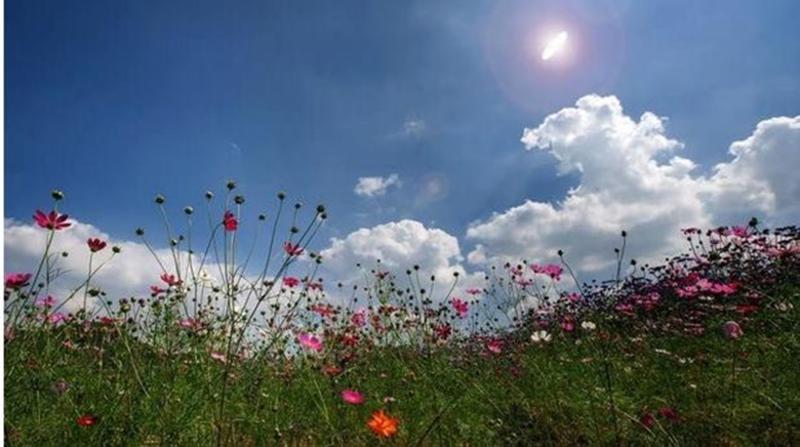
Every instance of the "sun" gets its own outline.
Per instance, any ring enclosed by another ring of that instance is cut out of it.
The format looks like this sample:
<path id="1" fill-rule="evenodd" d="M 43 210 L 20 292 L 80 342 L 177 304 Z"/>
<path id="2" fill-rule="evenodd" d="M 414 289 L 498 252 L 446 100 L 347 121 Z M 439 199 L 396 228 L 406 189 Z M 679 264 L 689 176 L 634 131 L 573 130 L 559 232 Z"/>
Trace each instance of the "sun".
<path id="1" fill-rule="evenodd" d="M 565 31 L 561 31 L 553 37 L 548 40 L 546 45 L 541 54 L 541 58 L 543 61 L 547 61 L 557 56 L 565 51 L 566 46 L 568 38 L 568 33 Z"/>

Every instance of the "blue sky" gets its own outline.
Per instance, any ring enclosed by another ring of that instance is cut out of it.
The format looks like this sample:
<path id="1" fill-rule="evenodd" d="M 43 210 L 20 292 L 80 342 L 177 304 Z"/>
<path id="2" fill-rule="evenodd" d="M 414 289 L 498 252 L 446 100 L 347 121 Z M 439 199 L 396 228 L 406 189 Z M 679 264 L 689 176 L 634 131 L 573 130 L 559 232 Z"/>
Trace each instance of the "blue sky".
<path id="1" fill-rule="evenodd" d="M 538 1 L 270 2 L 266 1 L 74 2 L 24 0 L 6 3 L 6 69 L 5 216 L 27 221 L 34 209 L 48 206 L 48 192 L 56 187 L 67 191 L 66 212 L 118 238 L 130 238 L 136 226 L 155 227 L 159 221 L 150 199 L 163 192 L 176 212 L 187 204 L 200 205 L 205 189 L 221 190 L 226 179 L 236 179 L 247 197 L 250 213 L 273 210 L 275 191 L 283 190 L 309 204 L 326 203 L 332 217 L 321 238 L 342 237 L 356 229 L 410 217 L 461 238 L 471 223 L 529 200 L 558 202 L 577 181 L 575 173 L 558 177 L 551 154 L 523 150 L 521 132 L 587 94 L 616 95 L 633 118 L 648 110 L 666 118 L 667 134 L 686 145 L 681 155 L 695 161 L 705 173 L 712 165 L 729 159 L 728 145 L 750 135 L 759 121 L 781 115 L 795 116 L 800 109 L 800 33 L 796 22 L 800 9 L 797 1 Z M 543 66 L 531 48 L 531 37 L 549 26 L 566 26 L 580 43 L 580 58 L 559 72 Z M 398 174 L 402 185 L 377 198 L 361 198 L 352 192 L 358 177 Z M 408 132 L 409 123 L 419 123 L 418 132 Z M 440 189 L 432 195 L 426 186 Z"/>

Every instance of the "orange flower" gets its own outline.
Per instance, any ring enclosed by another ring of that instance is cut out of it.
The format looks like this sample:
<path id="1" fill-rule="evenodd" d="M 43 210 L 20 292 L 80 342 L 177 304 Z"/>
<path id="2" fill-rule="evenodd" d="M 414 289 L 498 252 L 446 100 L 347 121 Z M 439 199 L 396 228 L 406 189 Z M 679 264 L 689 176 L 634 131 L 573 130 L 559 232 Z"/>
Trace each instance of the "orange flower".
<path id="1" fill-rule="evenodd" d="M 394 418 L 382 410 L 378 410 L 372 414 L 372 418 L 367 423 L 368 426 L 377 436 L 386 438 L 394 436 L 397 432 L 398 423 L 399 423 L 398 419 Z"/>

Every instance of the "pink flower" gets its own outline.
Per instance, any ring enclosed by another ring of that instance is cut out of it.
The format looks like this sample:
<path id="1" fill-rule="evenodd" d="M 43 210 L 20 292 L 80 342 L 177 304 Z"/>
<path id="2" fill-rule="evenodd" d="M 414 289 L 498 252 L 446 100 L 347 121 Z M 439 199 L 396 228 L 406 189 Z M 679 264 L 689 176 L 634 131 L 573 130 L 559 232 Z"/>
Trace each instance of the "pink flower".
<path id="1" fill-rule="evenodd" d="M 293 288 L 300 284 L 300 280 L 294 277 L 284 277 L 283 280 L 283 284 L 289 288 Z"/>
<path id="2" fill-rule="evenodd" d="M 734 226 L 726 231 L 724 235 L 730 236 L 734 236 L 740 238 L 747 238 L 748 236 L 748 230 L 746 227 L 740 226 Z"/>
<path id="3" fill-rule="evenodd" d="M 159 278 L 165 283 L 170 286 L 180 286 L 183 282 L 175 277 L 177 276 L 164 273 Z"/>
<path id="4" fill-rule="evenodd" d="M 567 295 L 567 298 L 570 302 L 575 303 L 579 302 L 581 299 L 582 298 L 580 294 L 576 292 L 574 292 Z"/>
<path id="5" fill-rule="evenodd" d="M 303 249 L 299 246 L 299 244 L 296 245 L 289 242 L 284 243 L 284 251 L 290 256 L 298 256 L 302 254 L 303 253 Z"/>
<path id="6" fill-rule="evenodd" d="M 575 323 L 574 319 L 570 316 L 566 316 L 561 322 L 561 326 L 563 331 L 566 332 L 573 332 L 575 328 Z"/>
<path id="7" fill-rule="evenodd" d="M 36 306 L 43 308 L 51 308 L 55 305 L 56 301 L 56 299 L 49 295 L 48 296 L 44 298 L 39 300 L 36 302 Z"/>
<path id="8" fill-rule="evenodd" d="M 223 222 L 224 227 L 226 232 L 232 232 L 238 230 L 238 221 L 233 213 L 227 210 L 224 215 Z"/>
<path id="9" fill-rule="evenodd" d="M 563 270 L 560 266 L 553 264 L 544 265 L 532 264 L 530 267 L 534 273 L 543 274 L 549 276 L 556 281 L 559 281 L 562 274 Z"/>
<path id="10" fill-rule="evenodd" d="M 64 314 L 60 313 L 54 313 L 47 316 L 47 322 L 55 326 L 67 321 L 67 317 Z"/>
<path id="11" fill-rule="evenodd" d="M 301 345 L 306 348 L 318 352 L 322 351 L 323 347 L 323 343 L 319 338 L 314 335 L 307 333 L 303 333 L 298 336 L 298 340 Z"/>
<path id="12" fill-rule="evenodd" d="M 104 249 L 107 245 L 107 243 L 97 238 L 90 238 L 87 240 L 87 244 L 89 248 L 92 253 L 98 252 Z"/>
<path id="13" fill-rule="evenodd" d="M 33 274 L 27 273 L 11 273 L 5 275 L 5 288 L 10 289 L 18 289 L 28 285 L 31 278 Z"/>
<path id="14" fill-rule="evenodd" d="M 488 341 L 486 345 L 487 350 L 492 353 L 495 354 L 501 354 L 503 349 L 503 344 L 501 340 L 497 339 L 493 339 L 489 341 Z"/>
<path id="15" fill-rule="evenodd" d="M 362 308 L 352 314 L 350 320 L 352 324 L 358 327 L 362 327 L 366 325 L 366 309 Z"/>
<path id="16" fill-rule="evenodd" d="M 183 319 L 179 322 L 179 326 L 186 329 L 193 330 L 199 329 L 202 325 L 202 324 L 199 320 L 192 318 L 185 318 L 187 319 Z"/>
<path id="17" fill-rule="evenodd" d="M 453 308 L 460 318 L 465 318 L 469 311 L 469 306 L 467 302 L 462 300 L 458 298 L 453 298 L 451 301 Z"/>
<path id="18" fill-rule="evenodd" d="M 164 289 L 162 289 L 156 285 L 152 285 L 154 286 L 150 286 L 151 295 L 154 296 L 156 296 L 167 291 Z"/>
<path id="19" fill-rule="evenodd" d="M 344 402 L 351 405 L 360 405 L 364 403 L 364 398 L 363 394 L 355 390 L 350 389 L 346 389 L 341 392 L 341 397 Z"/>
<path id="20" fill-rule="evenodd" d="M 227 362 L 227 358 L 225 354 L 218 351 L 214 351 L 210 352 L 210 357 L 213 359 L 222 363 L 226 363 Z"/>
<path id="21" fill-rule="evenodd" d="M 736 339 L 740 338 L 744 335 L 743 331 L 741 327 L 737 322 L 733 321 L 728 321 L 723 324 L 723 332 L 726 337 L 730 339 Z"/>
<path id="22" fill-rule="evenodd" d="M 54 210 L 47 214 L 39 210 L 38 209 L 33 217 L 38 226 L 51 230 L 59 230 L 70 227 L 72 224 L 67 221 L 69 215 L 61 214 Z"/>
<path id="23" fill-rule="evenodd" d="M 336 314 L 335 308 L 329 304 L 325 304 L 319 303 L 311 306 L 310 310 L 324 318 L 328 318 Z"/>
<path id="24" fill-rule="evenodd" d="M 466 293 L 474 296 L 479 294 L 482 292 L 481 289 L 475 288 L 471 288 L 466 290 Z"/>

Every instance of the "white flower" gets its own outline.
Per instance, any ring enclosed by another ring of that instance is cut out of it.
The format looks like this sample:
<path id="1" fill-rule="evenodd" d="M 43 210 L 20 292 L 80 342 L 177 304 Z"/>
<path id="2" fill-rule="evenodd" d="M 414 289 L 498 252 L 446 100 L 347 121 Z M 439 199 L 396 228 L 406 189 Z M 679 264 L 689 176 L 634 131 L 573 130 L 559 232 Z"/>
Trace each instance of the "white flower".
<path id="1" fill-rule="evenodd" d="M 581 323 L 582 330 L 583 329 L 588 331 L 592 331 L 596 329 L 596 324 L 590 321 L 585 321 Z"/>
<path id="2" fill-rule="evenodd" d="M 532 333 L 531 337 L 531 341 L 535 343 L 545 343 L 550 341 L 551 339 L 551 335 L 546 331 L 542 330 L 540 331 L 536 331 Z"/>
<path id="3" fill-rule="evenodd" d="M 202 269 L 199 274 L 197 279 L 200 284 L 205 287 L 212 287 L 217 280 L 207 272 L 209 271 Z"/>

